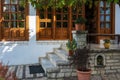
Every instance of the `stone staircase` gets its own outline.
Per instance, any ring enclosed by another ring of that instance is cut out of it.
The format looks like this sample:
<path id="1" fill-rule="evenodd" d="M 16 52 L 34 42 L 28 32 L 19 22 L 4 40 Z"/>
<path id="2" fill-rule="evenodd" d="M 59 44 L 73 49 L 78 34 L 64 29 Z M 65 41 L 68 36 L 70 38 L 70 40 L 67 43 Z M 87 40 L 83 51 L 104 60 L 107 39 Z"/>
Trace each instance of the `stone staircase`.
<path id="1" fill-rule="evenodd" d="M 91 49 L 90 58 L 91 56 L 91 67 L 92 71 L 91 80 L 120 80 L 119 75 L 120 77 L 120 53 L 119 55 L 120 50 L 118 49 L 97 49 L 93 48 L 95 49 Z M 39 61 L 42 66 L 43 67 L 45 71 L 45 76 L 43 76 L 47 78 L 47 80 L 72 80 L 70 79 L 74 80 L 78 80 L 77 79 L 76 69 L 71 65 L 70 64 L 68 58 L 68 52 L 66 47 L 65 44 L 62 44 L 60 48 L 55 48 L 54 47 L 53 52 L 48 52 L 45 57 L 39 57 Z M 99 70 L 100 69 L 95 68 L 94 61 L 97 54 L 102 54 L 106 56 L 105 59 L 107 64 L 106 65 L 105 69 L 103 70 L 104 76 L 103 76 Z M 111 76 L 111 75 L 115 74 L 115 76 L 118 76 L 114 79 L 111 79 L 115 77 Z"/>
<path id="2" fill-rule="evenodd" d="M 45 57 L 41 57 L 40 56 L 39 61 L 45 71 L 45 74 L 48 80 L 57 80 L 58 78 L 58 80 L 63 78 L 70 77 L 76 77 L 76 70 L 73 66 L 69 64 L 68 57 L 68 52 L 66 48 L 65 44 L 62 44 L 60 48 L 55 48 L 54 47 L 53 52 L 48 52 Z"/>

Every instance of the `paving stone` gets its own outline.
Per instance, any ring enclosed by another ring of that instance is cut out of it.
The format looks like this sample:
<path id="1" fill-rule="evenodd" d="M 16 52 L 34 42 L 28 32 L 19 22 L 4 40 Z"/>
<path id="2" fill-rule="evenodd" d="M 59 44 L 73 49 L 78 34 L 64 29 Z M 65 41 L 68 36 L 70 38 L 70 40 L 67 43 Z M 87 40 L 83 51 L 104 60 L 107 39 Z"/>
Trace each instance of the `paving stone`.
<path id="1" fill-rule="evenodd" d="M 120 73 L 115 75 L 117 76 L 116 77 L 119 79 L 120 79 Z"/>
<path id="2" fill-rule="evenodd" d="M 61 69 L 60 72 L 73 72 L 73 69 Z"/>
<path id="3" fill-rule="evenodd" d="M 17 70 L 16 71 L 16 75 L 20 78 L 21 78 L 23 72 L 25 72 L 25 78 L 20 79 L 18 80 L 77 80 L 77 76 L 76 72 L 73 72 L 71 77 L 71 75 L 69 74 L 71 73 L 66 73 L 68 72 L 64 73 L 50 73 L 48 74 L 52 74 L 52 78 L 48 79 L 46 78 L 48 77 L 46 77 L 42 74 L 37 73 L 35 78 L 33 74 L 32 76 L 29 71 L 29 66 L 31 65 L 25 65 L 25 69 L 23 69 L 23 65 L 19 65 L 21 66 L 10 66 L 7 73 L 11 71 L 15 71 L 16 68 Z M 112 73 L 110 74 L 111 73 L 107 74 L 101 76 L 100 74 L 98 75 L 93 75 L 91 76 L 91 80 L 120 80 L 120 73 Z M 27 71 L 22 71 L 25 70 Z M 73 76 L 74 76 L 76 77 L 72 77 Z"/>
<path id="4" fill-rule="evenodd" d="M 101 79 L 105 80 L 109 80 L 107 75 L 105 75 L 101 77 L 103 78 Z"/>
<path id="5" fill-rule="evenodd" d="M 77 73 L 76 72 L 72 72 L 72 76 L 77 76 Z"/>
<path id="6" fill-rule="evenodd" d="M 58 80 L 64 80 L 62 79 L 55 79 Z"/>
<path id="7" fill-rule="evenodd" d="M 30 74 L 29 66 L 27 64 L 25 74 L 26 78 L 30 78 L 33 77 L 33 74 Z"/>
<path id="8" fill-rule="evenodd" d="M 65 75 L 65 77 L 70 77 L 72 73 L 66 72 Z"/>
<path id="9" fill-rule="evenodd" d="M 15 66 L 10 66 L 7 72 L 6 76 L 7 76 L 13 71 L 15 71 Z"/>
<path id="10" fill-rule="evenodd" d="M 37 73 L 36 76 L 39 77 L 43 77 L 45 75 L 42 73 Z"/>
<path id="11" fill-rule="evenodd" d="M 19 66 L 16 73 L 17 78 L 22 79 L 23 77 L 22 73 L 23 75 L 23 66 Z"/>
<path id="12" fill-rule="evenodd" d="M 95 75 L 91 77 L 91 80 L 102 80 L 102 77 L 99 75 Z"/>
<path id="13" fill-rule="evenodd" d="M 16 66 L 11 66 L 10 71 L 13 72 L 15 71 Z"/>

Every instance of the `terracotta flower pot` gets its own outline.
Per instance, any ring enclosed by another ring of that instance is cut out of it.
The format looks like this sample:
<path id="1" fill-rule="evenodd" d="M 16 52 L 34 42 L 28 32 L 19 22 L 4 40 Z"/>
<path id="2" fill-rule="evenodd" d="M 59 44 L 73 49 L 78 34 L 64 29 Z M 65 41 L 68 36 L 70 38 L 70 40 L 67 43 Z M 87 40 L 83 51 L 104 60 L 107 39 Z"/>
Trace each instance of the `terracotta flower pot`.
<path id="1" fill-rule="evenodd" d="M 78 80 L 90 80 L 91 72 L 91 70 L 84 72 L 82 71 L 78 71 L 77 69 Z"/>
<path id="2" fill-rule="evenodd" d="M 72 56 L 73 54 L 73 50 L 69 50 L 69 56 Z"/>

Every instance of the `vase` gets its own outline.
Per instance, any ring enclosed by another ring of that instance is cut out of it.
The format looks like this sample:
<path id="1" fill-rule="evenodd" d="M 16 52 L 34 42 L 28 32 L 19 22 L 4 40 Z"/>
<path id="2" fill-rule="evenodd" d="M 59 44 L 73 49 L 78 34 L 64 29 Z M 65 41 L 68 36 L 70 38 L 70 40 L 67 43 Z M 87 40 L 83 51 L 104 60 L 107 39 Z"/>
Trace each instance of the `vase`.
<path id="1" fill-rule="evenodd" d="M 104 47 L 105 49 L 109 49 L 110 47 L 110 43 L 104 43 Z"/>

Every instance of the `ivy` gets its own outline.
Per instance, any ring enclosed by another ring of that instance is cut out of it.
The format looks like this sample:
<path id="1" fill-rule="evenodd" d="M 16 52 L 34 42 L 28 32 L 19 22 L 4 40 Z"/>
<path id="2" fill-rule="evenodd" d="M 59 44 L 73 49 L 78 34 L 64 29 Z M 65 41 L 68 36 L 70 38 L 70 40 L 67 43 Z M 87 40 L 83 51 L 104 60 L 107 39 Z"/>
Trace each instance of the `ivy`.
<path id="1" fill-rule="evenodd" d="M 92 7 L 93 4 L 97 5 L 99 1 L 102 1 L 100 0 L 29 0 L 27 1 L 31 2 L 32 6 L 38 9 L 43 8 L 47 8 L 51 7 L 58 8 L 62 8 L 66 6 L 69 6 L 67 7 L 71 6 L 76 7 L 76 6 L 80 6 L 84 4 L 89 5 L 89 7 Z M 120 6 L 120 0 L 106 0 L 107 3 L 112 3 L 119 4 Z M 24 1 L 25 0 L 20 0 L 23 1 Z M 25 2 L 21 3 L 23 4 Z"/>

